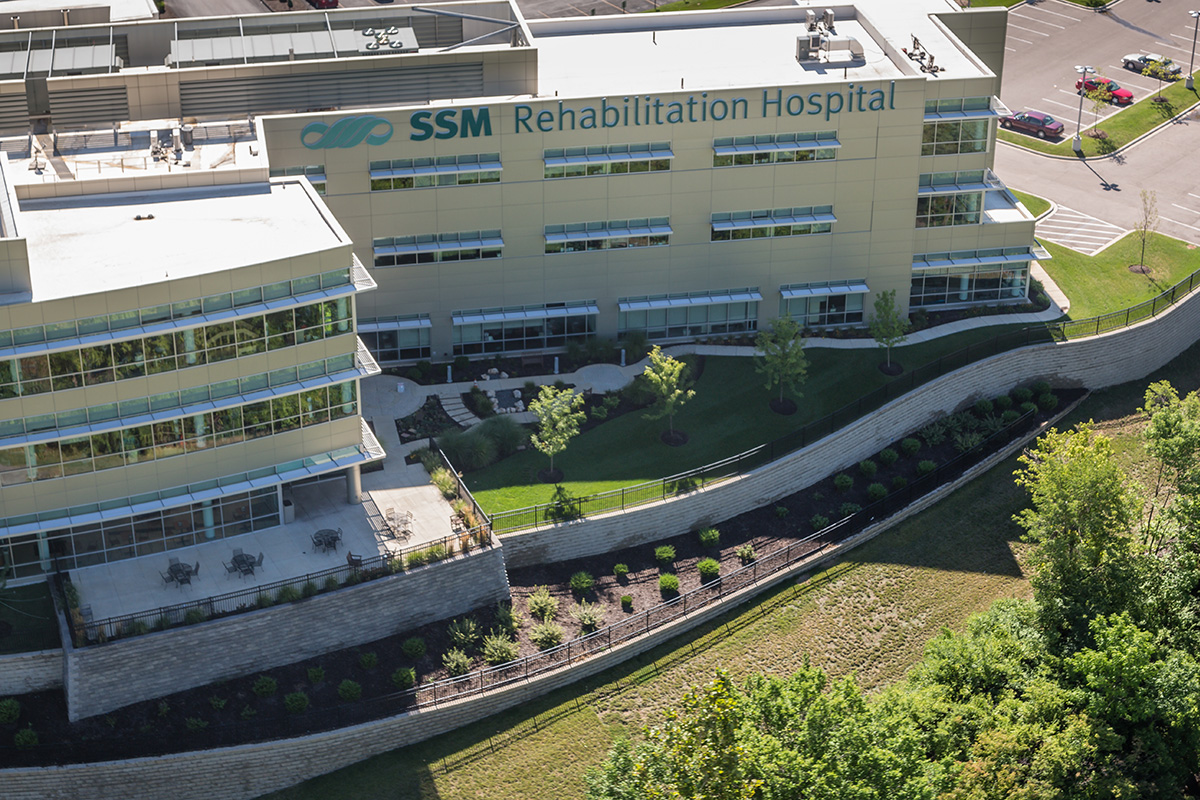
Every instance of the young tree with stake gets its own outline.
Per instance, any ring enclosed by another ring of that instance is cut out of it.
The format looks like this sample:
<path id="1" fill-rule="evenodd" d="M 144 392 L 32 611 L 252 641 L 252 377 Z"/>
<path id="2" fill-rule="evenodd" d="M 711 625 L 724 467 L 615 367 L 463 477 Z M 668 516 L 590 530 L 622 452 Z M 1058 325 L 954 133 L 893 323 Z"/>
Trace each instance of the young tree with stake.
<path id="1" fill-rule="evenodd" d="M 554 456 L 565 450 L 570 440 L 579 433 L 579 428 L 584 419 L 583 405 L 584 397 L 575 393 L 573 389 L 568 388 L 560 390 L 552 386 L 542 386 L 536 399 L 530 402 L 528 408 L 538 418 L 538 430 L 529 438 L 535 449 L 550 457 L 550 467 L 547 479 L 554 480 Z"/>
<path id="2" fill-rule="evenodd" d="M 686 387 L 688 368 L 683 362 L 662 353 L 661 348 L 655 345 L 649 356 L 650 362 L 645 368 L 643 375 L 657 397 L 652 411 L 647 414 L 647 418 L 656 419 L 666 416 L 669 422 L 669 437 L 674 439 L 673 416 L 683 404 L 695 396 L 695 390 Z"/>
<path id="3" fill-rule="evenodd" d="M 785 388 L 797 397 L 803 396 L 796 390 L 805 382 L 808 364 L 799 322 L 787 316 L 772 320 L 770 329 L 759 332 L 755 344 L 759 352 L 755 359 L 757 372 L 765 376 L 767 390 L 779 385 L 779 398 L 771 404 L 775 410 L 784 413 L 790 413 L 785 405 L 784 394 Z M 794 411 L 794 403 L 789 406 Z"/>
<path id="4" fill-rule="evenodd" d="M 892 346 L 904 342 L 911 326 L 909 320 L 899 312 L 895 298 L 895 289 L 877 294 L 874 304 L 874 312 L 870 325 L 870 330 L 877 343 L 887 351 L 887 362 L 885 371 L 891 372 L 890 350 Z"/>

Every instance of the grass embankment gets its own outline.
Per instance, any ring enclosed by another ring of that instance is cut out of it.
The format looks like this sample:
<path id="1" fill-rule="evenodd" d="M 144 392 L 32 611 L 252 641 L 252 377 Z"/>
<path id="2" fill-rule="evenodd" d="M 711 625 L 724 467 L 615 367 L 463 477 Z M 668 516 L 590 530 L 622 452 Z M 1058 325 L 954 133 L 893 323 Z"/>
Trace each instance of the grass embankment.
<path id="1" fill-rule="evenodd" d="M 1119 311 L 1151 299 L 1200 268 L 1200 251 L 1184 242 L 1160 234 L 1152 234 L 1147 241 L 1144 263 L 1152 269 L 1145 275 L 1131 272 L 1128 266 L 1142 263 L 1140 239 L 1134 234 L 1129 234 L 1094 257 L 1085 256 L 1068 248 L 1047 242 L 1042 242 L 1053 256 L 1053 260 L 1040 262 L 1042 266 L 1071 301 L 1070 318 L 1076 320 Z"/>
<path id="2" fill-rule="evenodd" d="M 1050 201 L 1038 196 L 1015 190 L 1009 189 L 1035 218 L 1039 216 L 1050 209 L 1051 205 Z"/>
<path id="3" fill-rule="evenodd" d="M 53 604 L 45 582 L 31 585 L 8 588 L 0 593 L 0 621 L 12 626 L 8 635 L 0 637 L 0 654 L 15 653 L 57 648 L 61 646 Z"/>
<path id="4" fill-rule="evenodd" d="M 1200 100 L 1200 91 L 1186 89 L 1183 78 L 1170 84 L 1163 84 L 1162 97 L 1168 102 L 1156 103 L 1151 100 L 1157 93 L 1148 96 L 1095 126 L 1106 134 L 1106 138 L 1100 139 L 1086 135 L 1087 127 L 1082 138 L 1083 155 L 1091 157 L 1107 154 L 1141 136 Z M 1067 136 L 1057 143 L 1039 139 L 1031 135 L 1001 129 L 996 133 L 999 139 L 1039 152 L 1062 156 L 1075 156 L 1072 145 L 1073 137 Z"/>
<path id="5" fill-rule="evenodd" d="M 354 797 L 360 800 L 445 800 L 505 796 L 537 800 L 583 796 L 583 772 L 600 761 L 614 737 L 637 734 L 642 724 L 654 724 L 686 688 L 709 679 L 718 665 L 740 677 L 752 671 L 788 674 L 807 658 L 837 678 L 854 672 L 866 687 L 879 687 L 897 680 L 919 659 L 925 643 L 944 626 L 959 629 L 967 617 L 1003 597 L 1028 596 L 1031 590 L 1020 566 L 1027 551 L 1011 518 L 1026 502 L 1012 480 L 1016 459 L 1010 459 L 943 501 L 860 548 L 809 581 L 780 587 L 711 624 L 673 641 L 629 663 L 521 708 L 419 745 L 397 750 L 271 796 L 272 800 L 315 800 L 328 797 Z M 1116 442 L 1116 451 L 1135 476 L 1149 471 L 1139 437 L 1144 423 L 1135 415 L 1148 382 L 1169 378 L 1182 393 L 1200 388 L 1200 348 L 1199 344 L 1151 377 L 1096 393 L 1058 427 L 1092 419 Z"/>

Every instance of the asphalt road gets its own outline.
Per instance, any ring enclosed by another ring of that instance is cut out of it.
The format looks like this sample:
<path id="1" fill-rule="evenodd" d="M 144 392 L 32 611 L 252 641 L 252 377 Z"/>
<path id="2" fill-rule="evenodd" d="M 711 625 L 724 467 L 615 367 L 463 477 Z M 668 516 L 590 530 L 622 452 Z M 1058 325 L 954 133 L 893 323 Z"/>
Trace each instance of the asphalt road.
<path id="1" fill-rule="evenodd" d="M 1136 102 L 1148 97 L 1159 87 L 1156 80 L 1122 68 L 1121 57 L 1128 53 L 1144 51 L 1160 53 L 1187 68 L 1191 52 L 1194 22 L 1187 12 L 1191 7 L 1177 0 L 1123 0 L 1106 13 L 1099 13 L 1059 0 L 1040 0 L 1013 7 L 1009 12 L 1008 33 L 1001 98 L 1012 111 L 1031 109 L 1048 113 L 1065 124 L 1067 137 L 1074 136 L 1081 102 L 1074 86 L 1078 77 L 1074 65 L 1087 65 L 1133 92 Z M 1095 118 L 1089 101 L 1083 100 L 1083 127 L 1087 129 Z M 1100 120 L 1120 109 L 1113 107 L 1099 116 Z"/>

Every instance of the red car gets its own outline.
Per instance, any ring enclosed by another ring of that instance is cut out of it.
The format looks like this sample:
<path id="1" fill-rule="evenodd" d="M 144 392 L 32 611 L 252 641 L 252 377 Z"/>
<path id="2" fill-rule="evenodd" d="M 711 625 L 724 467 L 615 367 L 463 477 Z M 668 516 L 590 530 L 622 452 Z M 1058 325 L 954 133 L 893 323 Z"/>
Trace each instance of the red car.
<path id="1" fill-rule="evenodd" d="M 1132 92 L 1119 86 L 1115 81 L 1101 76 L 1088 76 L 1087 78 L 1078 80 L 1075 87 L 1080 93 L 1094 91 L 1100 88 L 1107 90 L 1112 96 L 1112 102 L 1118 105 L 1127 105 L 1133 102 L 1134 98 Z"/>
<path id="2" fill-rule="evenodd" d="M 1029 110 L 1018 112 L 1008 116 L 1001 117 L 1000 122 L 1002 127 L 1016 130 L 1037 135 L 1039 138 L 1058 137 L 1062 135 L 1064 128 L 1063 124 L 1049 115 L 1042 112 Z"/>

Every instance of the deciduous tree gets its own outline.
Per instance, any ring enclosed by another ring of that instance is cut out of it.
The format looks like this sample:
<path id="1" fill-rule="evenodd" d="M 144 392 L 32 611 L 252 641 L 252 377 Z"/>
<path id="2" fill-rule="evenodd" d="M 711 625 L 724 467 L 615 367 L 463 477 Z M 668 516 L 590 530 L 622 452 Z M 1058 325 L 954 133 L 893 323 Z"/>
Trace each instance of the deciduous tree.
<path id="1" fill-rule="evenodd" d="M 800 325 L 790 317 L 781 317 L 772 321 L 769 330 L 761 331 L 756 338 L 756 371 L 765 376 L 767 390 L 779 385 L 779 403 L 783 402 L 785 388 L 798 398 L 802 396 L 797 390 L 806 379 L 808 365 Z"/>
<path id="2" fill-rule="evenodd" d="M 874 303 L 874 312 L 870 324 L 870 330 L 877 343 L 887 351 L 887 366 L 891 368 L 890 355 L 891 347 L 906 340 L 906 335 L 911 326 L 910 322 L 907 317 L 903 316 L 897 307 L 895 289 L 877 294 Z"/>
<path id="3" fill-rule="evenodd" d="M 538 430 L 530 438 L 531 443 L 540 452 L 550 457 L 550 474 L 554 472 L 554 456 L 565 450 L 570 440 L 577 435 L 585 415 L 582 409 L 584 402 L 583 395 L 577 395 L 572 388 L 558 389 L 553 386 L 542 386 L 536 399 L 530 402 L 528 408 L 538 418 Z"/>
<path id="4" fill-rule="evenodd" d="M 645 367 L 643 374 L 656 397 L 653 408 L 646 416 L 651 419 L 656 419 L 666 416 L 669 422 L 669 431 L 673 434 L 673 417 L 680 407 L 695 396 L 695 390 L 688 388 L 688 366 L 683 362 L 663 353 L 657 344 L 649 354 L 650 363 Z"/>

